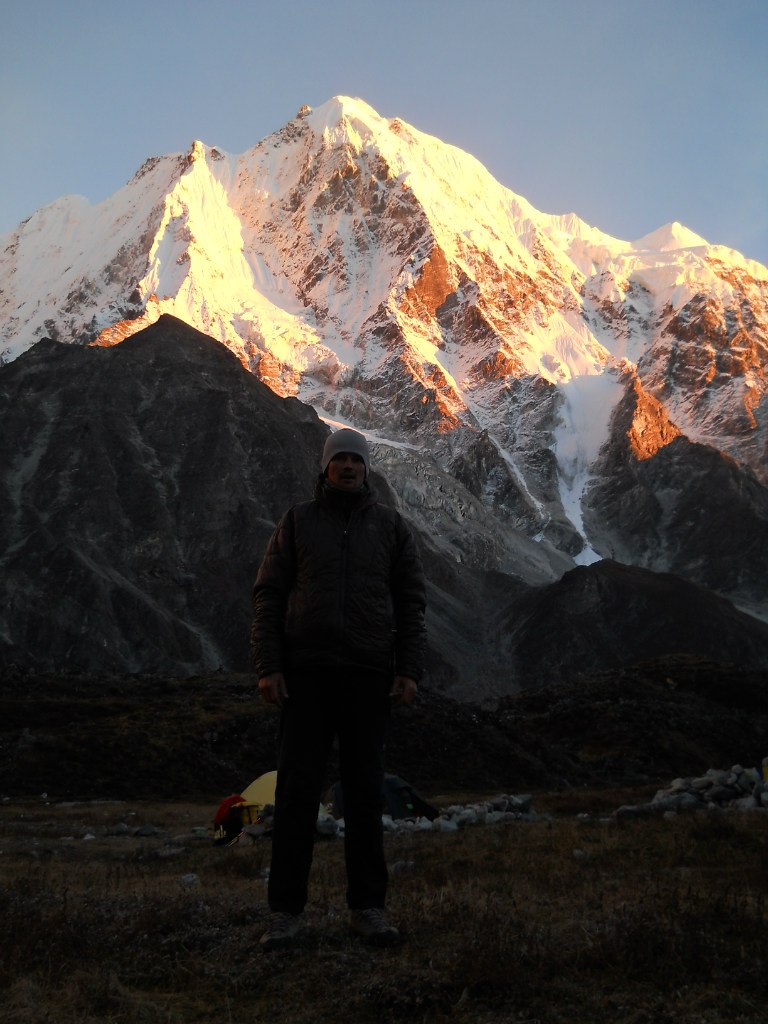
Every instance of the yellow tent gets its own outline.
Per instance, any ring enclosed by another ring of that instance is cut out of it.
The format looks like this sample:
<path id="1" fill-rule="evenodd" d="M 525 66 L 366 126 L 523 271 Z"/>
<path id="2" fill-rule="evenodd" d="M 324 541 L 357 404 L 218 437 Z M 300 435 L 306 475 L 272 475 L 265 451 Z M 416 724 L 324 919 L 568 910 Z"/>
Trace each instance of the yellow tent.
<path id="1" fill-rule="evenodd" d="M 275 803 L 275 791 L 277 771 L 273 770 L 265 773 L 256 779 L 246 788 L 241 793 L 243 804 L 239 807 L 244 824 L 252 823 L 257 820 L 264 807 Z M 328 812 L 325 804 L 320 803 L 318 813 L 318 817 L 326 816 Z"/>
<path id="2" fill-rule="evenodd" d="M 256 779 L 245 789 L 241 793 L 244 803 L 260 809 L 269 804 L 274 805 L 277 771 L 269 771 Z"/>

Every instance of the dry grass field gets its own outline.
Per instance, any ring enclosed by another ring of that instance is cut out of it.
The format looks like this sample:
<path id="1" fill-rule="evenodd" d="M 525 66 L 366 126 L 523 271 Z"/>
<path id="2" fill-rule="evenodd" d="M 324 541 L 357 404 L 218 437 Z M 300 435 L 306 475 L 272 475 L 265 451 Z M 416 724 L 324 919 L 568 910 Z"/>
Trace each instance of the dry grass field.
<path id="1" fill-rule="evenodd" d="M 410 1020 L 423 1024 L 716 1024 L 764 1024 L 768 1019 L 768 821 L 765 815 L 715 813 L 649 820 L 617 821 L 610 811 L 648 794 L 601 790 L 534 795 L 534 809 L 548 820 L 471 828 L 453 834 L 421 833 L 386 837 L 392 876 L 390 910 L 405 936 L 399 948 L 373 951 L 346 934 L 342 841 L 318 841 L 305 932 L 296 948 L 264 955 L 257 945 L 266 917 L 264 900 L 269 839 L 223 848 L 194 833 L 209 824 L 215 807 L 208 804 L 161 802 L 46 803 L 43 799 L 9 799 L 0 806 L 0 918 L 4 924 L 0 965 L 0 1021 L 4 1024 L 240 1024 L 271 1021 L 295 1024 L 379 1024 Z M 135 835 L 146 824 L 158 831 L 153 835 Z"/>

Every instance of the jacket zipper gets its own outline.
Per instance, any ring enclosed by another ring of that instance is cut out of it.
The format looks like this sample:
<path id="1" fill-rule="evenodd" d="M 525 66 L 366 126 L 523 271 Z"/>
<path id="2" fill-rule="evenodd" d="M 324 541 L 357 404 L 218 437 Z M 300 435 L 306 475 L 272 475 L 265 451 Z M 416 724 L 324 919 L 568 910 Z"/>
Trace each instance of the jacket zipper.
<path id="1" fill-rule="evenodd" d="M 346 626 L 345 618 L 345 607 L 348 576 L 349 532 L 353 519 L 358 512 L 352 510 L 343 528 L 341 550 L 341 561 L 339 595 L 339 646 L 337 650 L 337 660 L 340 665 L 343 660 L 344 639 Z"/>

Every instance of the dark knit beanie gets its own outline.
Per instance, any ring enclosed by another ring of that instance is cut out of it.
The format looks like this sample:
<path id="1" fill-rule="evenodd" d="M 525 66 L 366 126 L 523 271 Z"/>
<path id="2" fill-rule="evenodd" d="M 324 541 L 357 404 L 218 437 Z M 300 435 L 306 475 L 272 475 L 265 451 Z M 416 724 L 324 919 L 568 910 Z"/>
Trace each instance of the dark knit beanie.
<path id="1" fill-rule="evenodd" d="M 366 477 L 370 470 L 370 457 L 367 440 L 362 434 L 350 428 L 341 428 L 330 435 L 325 443 L 321 460 L 321 467 L 324 474 L 329 463 L 334 455 L 344 452 L 359 455 L 364 461 Z"/>

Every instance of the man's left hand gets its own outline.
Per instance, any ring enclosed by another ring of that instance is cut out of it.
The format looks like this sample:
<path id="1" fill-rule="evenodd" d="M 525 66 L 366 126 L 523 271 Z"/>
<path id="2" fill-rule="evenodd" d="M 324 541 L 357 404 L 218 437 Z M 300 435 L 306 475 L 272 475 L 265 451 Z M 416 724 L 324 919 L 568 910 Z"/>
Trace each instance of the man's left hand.
<path id="1" fill-rule="evenodd" d="M 417 682 L 409 677 L 401 676 L 396 676 L 390 691 L 390 696 L 396 704 L 410 705 L 414 700 L 418 690 Z"/>

